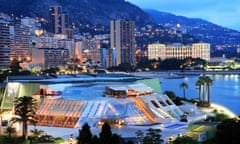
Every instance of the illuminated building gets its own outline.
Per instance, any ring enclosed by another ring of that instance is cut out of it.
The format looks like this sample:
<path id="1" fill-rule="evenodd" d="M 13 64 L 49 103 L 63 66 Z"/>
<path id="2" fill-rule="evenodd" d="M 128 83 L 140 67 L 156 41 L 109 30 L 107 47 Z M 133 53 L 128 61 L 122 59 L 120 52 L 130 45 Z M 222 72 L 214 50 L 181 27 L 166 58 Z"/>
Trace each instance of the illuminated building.
<path id="1" fill-rule="evenodd" d="M 0 69 L 5 69 L 9 68 L 10 62 L 10 56 L 9 58 L 10 50 L 10 30 L 9 23 L 5 21 L 0 19 Z"/>
<path id="2" fill-rule="evenodd" d="M 32 45 L 30 41 L 32 35 L 31 34 L 30 27 L 23 25 L 21 21 L 15 21 L 13 25 L 12 27 L 11 25 L 11 50 L 10 55 L 11 59 L 14 59 L 20 61 L 24 61 L 28 60 L 25 58 L 30 57 L 31 57 L 31 51 Z"/>
<path id="3" fill-rule="evenodd" d="M 69 53 L 68 49 L 62 48 L 34 48 L 32 52 L 32 60 L 31 65 L 35 65 L 40 66 L 38 65 L 42 66 L 42 69 L 45 69 L 53 67 L 61 66 L 66 65 L 69 60 Z"/>
<path id="4" fill-rule="evenodd" d="M 54 33 L 55 34 L 69 34 L 69 36 L 73 34 L 72 33 L 68 27 L 69 23 L 69 19 L 67 14 L 62 12 L 62 7 L 60 6 L 52 6 L 49 8 L 50 20 L 49 19 L 50 27 L 50 32 Z"/>
<path id="5" fill-rule="evenodd" d="M 110 38 L 111 42 L 111 49 L 116 49 L 116 64 L 114 65 L 118 65 L 122 63 L 126 63 L 135 64 L 135 24 L 133 21 L 125 20 L 112 20 L 110 23 L 111 34 Z M 114 66 L 113 64 L 112 66 Z"/>
<path id="6" fill-rule="evenodd" d="M 166 57 L 166 45 L 164 44 L 151 44 L 149 45 L 148 46 L 148 59 L 159 59 L 157 58 L 165 59 Z"/>
<path id="7" fill-rule="evenodd" d="M 192 57 L 194 58 L 198 58 L 198 57 L 208 61 L 210 60 L 210 44 L 208 43 L 194 43 L 192 46 Z"/>
<path id="8" fill-rule="evenodd" d="M 191 57 L 192 58 L 200 58 L 205 60 L 208 61 L 210 60 L 210 44 L 206 43 L 195 43 L 191 45 L 183 45 L 180 43 L 174 43 L 172 44 L 167 45 L 163 44 L 149 44 L 148 47 L 148 59 L 156 59 L 161 58 L 161 60 L 163 60 L 167 58 L 172 58 L 183 59 Z"/>
<path id="9" fill-rule="evenodd" d="M 180 43 L 175 43 L 167 45 L 166 50 L 166 58 L 171 58 L 173 57 L 178 59 L 182 59 L 192 57 L 191 54 L 191 49 L 192 49 L 190 45 L 184 45 Z"/>

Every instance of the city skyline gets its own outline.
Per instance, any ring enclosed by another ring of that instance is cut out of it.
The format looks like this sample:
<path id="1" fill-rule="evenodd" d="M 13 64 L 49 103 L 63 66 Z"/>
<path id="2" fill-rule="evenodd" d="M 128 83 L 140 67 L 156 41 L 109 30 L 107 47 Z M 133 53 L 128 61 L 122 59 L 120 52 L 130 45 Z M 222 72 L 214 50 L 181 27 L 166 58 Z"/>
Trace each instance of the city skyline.
<path id="1" fill-rule="evenodd" d="M 140 8 L 147 9 L 154 9 L 163 12 L 168 12 L 176 15 L 189 17 L 190 18 L 200 18 L 221 26 L 229 28 L 240 31 L 240 25 L 239 21 L 236 17 L 240 17 L 240 1 L 236 0 L 232 0 L 230 4 L 225 0 L 210 0 L 212 1 L 206 0 L 197 1 L 187 0 L 180 1 L 174 0 L 170 0 L 166 1 L 160 0 L 150 0 L 146 1 L 142 0 L 127 0 L 127 1 L 140 7 Z"/>

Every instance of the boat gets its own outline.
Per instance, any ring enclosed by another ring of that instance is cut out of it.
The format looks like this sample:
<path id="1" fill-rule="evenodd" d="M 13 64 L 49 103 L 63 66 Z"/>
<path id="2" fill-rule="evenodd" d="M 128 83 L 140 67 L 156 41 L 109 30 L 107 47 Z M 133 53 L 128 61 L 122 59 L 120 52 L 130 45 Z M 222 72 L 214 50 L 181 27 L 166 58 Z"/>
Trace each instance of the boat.
<path id="1" fill-rule="evenodd" d="M 169 75 L 164 76 L 164 78 L 169 79 L 178 79 L 186 77 L 185 76 L 172 73 L 167 74 Z"/>

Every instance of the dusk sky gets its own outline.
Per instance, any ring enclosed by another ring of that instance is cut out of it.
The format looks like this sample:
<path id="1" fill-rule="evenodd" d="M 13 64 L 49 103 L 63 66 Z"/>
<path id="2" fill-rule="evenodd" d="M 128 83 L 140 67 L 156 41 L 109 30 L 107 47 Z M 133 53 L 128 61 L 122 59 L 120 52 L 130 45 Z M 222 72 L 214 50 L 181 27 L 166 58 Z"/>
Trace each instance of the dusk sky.
<path id="1" fill-rule="evenodd" d="M 234 29 L 240 31 L 240 0 L 125 0 L 142 8 L 153 9 L 158 10 L 164 12 L 168 12 L 177 15 L 185 16 L 191 18 L 201 18 L 210 22 L 226 27 Z"/>

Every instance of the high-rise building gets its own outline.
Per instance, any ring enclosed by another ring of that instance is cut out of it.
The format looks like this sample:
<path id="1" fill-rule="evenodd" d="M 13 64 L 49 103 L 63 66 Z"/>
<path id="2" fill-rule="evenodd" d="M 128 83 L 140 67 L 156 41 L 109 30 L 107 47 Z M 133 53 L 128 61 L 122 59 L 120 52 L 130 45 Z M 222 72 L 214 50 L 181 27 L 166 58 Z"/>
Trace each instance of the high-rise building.
<path id="1" fill-rule="evenodd" d="M 69 22 L 69 19 L 67 14 L 62 12 L 62 7 L 60 6 L 51 6 L 49 9 L 49 16 L 50 14 L 49 19 L 50 17 L 49 22 L 50 33 L 51 32 L 55 34 L 62 34 L 60 33 L 69 34 L 67 33 L 71 30 L 68 29 Z"/>
<path id="2" fill-rule="evenodd" d="M 136 51 L 135 46 L 135 25 L 134 21 L 124 20 L 112 20 L 110 23 L 111 34 L 110 38 L 111 42 L 111 49 L 116 49 L 116 63 L 114 64 L 118 65 L 122 63 L 127 63 L 134 64 L 136 63 L 135 52 Z M 113 63 L 112 61 L 112 66 L 114 66 Z"/>
<path id="3" fill-rule="evenodd" d="M 9 22 L 7 22 L 4 20 L 0 19 L 0 69 L 5 69 L 9 68 L 10 62 L 10 56 L 9 58 L 10 50 L 10 31 Z"/>
<path id="4" fill-rule="evenodd" d="M 10 31 L 11 39 L 11 46 L 10 59 L 14 59 L 20 61 L 29 61 L 31 56 L 31 51 L 32 45 L 30 41 L 31 41 L 31 36 L 32 36 L 31 32 L 31 28 L 25 25 L 23 25 L 21 21 L 15 21 L 11 27 L 11 33 Z"/>
<path id="5" fill-rule="evenodd" d="M 61 26 L 62 32 L 66 30 L 67 28 L 68 30 L 69 21 L 68 14 L 66 13 L 62 13 L 61 16 Z"/>
<path id="6" fill-rule="evenodd" d="M 210 44 L 208 43 L 195 43 L 191 45 L 184 45 L 180 43 L 175 43 L 171 44 L 167 44 L 169 45 L 161 44 L 149 44 L 148 47 L 148 59 L 156 59 L 161 58 L 159 59 L 163 60 L 167 58 L 173 58 L 182 59 L 191 57 L 192 58 L 200 58 L 205 60 L 208 61 L 210 60 Z"/>

